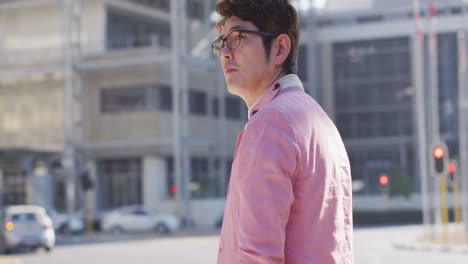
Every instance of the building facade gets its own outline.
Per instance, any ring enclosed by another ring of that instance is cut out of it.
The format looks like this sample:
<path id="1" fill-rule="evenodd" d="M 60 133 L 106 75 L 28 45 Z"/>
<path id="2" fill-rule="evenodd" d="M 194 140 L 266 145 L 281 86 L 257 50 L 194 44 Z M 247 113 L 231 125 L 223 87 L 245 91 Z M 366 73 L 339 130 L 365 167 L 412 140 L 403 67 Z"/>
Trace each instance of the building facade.
<path id="1" fill-rule="evenodd" d="M 438 99 L 438 113 L 440 138 L 447 143 L 451 158 L 459 158 L 458 96 L 459 90 L 459 64 L 464 54 L 459 54 L 458 33 L 467 30 L 466 23 L 468 10 L 465 1 L 434 1 L 434 10 L 430 13 L 430 1 L 419 1 L 420 9 L 415 9 L 414 1 L 386 1 L 382 0 L 364 1 L 355 4 L 337 0 L 328 1 L 328 5 L 317 18 L 317 34 L 320 58 L 321 101 L 327 111 L 334 119 L 344 139 L 351 160 L 353 180 L 361 180 L 365 186 L 356 194 L 355 207 L 368 209 L 371 201 L 361 203 L 361 198 L 366 196 L 370 199 L 378 199 L 381 191 L 378 181 L 380 175 L 387 174 L 409 177 L 414 184 L 413 191 L 417 193 L 421 191 L 421 154 L 427 155 L 426 162 L 429 157 L 430 143 L 424 142 L 424 153 L 420 152 L 422 143 L 418 140 L 423 129 L 429 135 L 430 127 L 420 127 L 418 120 L 430 118 L 431 104 L 426 97 L 430 90 L 430 37 L 432 29 L 436 38 L 436 47 Z M 421 208 L 421 198 L 417 194 L 411 208 Z M 418 113 L 419 103 L 417 96 L 422 96 L 423 113 Z M 417 86 L 423 87 L 421 94 L 417 94 Z M 422 80 L 416 76 L 421 68 Z M 383 205 L 374 203 L 376 207 Z"/>
<path id="2" fill-rule="evenodd" d="M 73 70 L 75 116 L 80 116 L 74 124 L 78 175 L 76 179 L 76 210 L 84 210 L 86 199 L 80 185 L 81 170 L 88 171 L 94 181 L 93 204 L 96 213 L 131 204 L 142 204 L 153 209 L 175 212 L 174 194 L 175 190 L 173 146 L 173 92 L 171 81 L 170 1 L 117 1 L 83 0 L 73 17 L 77 33 L 72 41 L 74 55 Z M 64 104 L 64 85 L 65 79 L 63 55 L 64 35 L 64 6 L 54 1 L 13 1 L 0 4 L 2 67 L 0 71 L 2 119 L 0 145 L 5 157 L 2 168 L 6 195 L 5 203 L 37 203 L 62 210 L 66 208 L 64 171 L 61 165 L 64 145 L 64 123 L 66 108 Z M 187 136 L 182 139 L 183 151 L 189 153 L 191 210 L 193 221 L 202 225 L 213 225 L 221 218 L 232 156 L 236 136 L 246 122 L 246 109 L 242 101 L 226 92 L 224 81 L 217 70 L 187 66 L 186 89 L 182 92 L 187 104 L 186 115 L 181 118 Z M 208 13 L 213 9 L 214 1 L 187 1 L 189 25 L 186 47 L 190 53 L 203 53 L 200 58 L 208 58 L 210 45 L 199 44 L 208 41 L 212 27 Z M 47 176 L 42 178 L 56 182 L 43 193 L 54 193 L 52 198 L 42 199 L 28 194 L 39 187 L 34 172 L 38 165 L 46 163 Z M 20 183 L 11 183 L 10 179 L 21 179 Z M 17 190 L 11 186 L 23 186 Z M 12 159 L 17 162 L 6 162 Z"/>

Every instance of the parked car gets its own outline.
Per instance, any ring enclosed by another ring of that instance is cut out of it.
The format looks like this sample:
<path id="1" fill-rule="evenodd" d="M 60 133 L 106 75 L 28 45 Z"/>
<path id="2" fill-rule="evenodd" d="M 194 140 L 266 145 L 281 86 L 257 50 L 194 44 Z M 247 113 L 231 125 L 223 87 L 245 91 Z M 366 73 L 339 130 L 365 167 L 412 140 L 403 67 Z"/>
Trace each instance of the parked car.
<path id="1" fill-rule="evenodd" d="M 4 215 L 3 228 L 4 242 L 5 252 L 8 253 L 18 248 L 23 247 L 34 249 L 41 247 L 45 248 L 48 252 L 52 250 L 55 244 L 56 237 L 51 218 L 47 215 L 46 211 L 43 207 L 30 205 L 15 205 L 6 207 Z"/>
<path id="2" fill-rule="evenodd" d="M 80 234 L 85 232 L 86 230 L 86 224 L 84 219 L 76 215 L 72 215 L 71 219 L 68 219 L 68 215 L 64 213 L 60 213 L 58 212 L 54 209 L 49 209 L 48 208 L 47 213 L 51 218 L 53 222 L 55 231 L 58 233 L 63 234 L 68 233 L 68 232 L 72 234 Z"/>
<path id="3" fill-rule="evenodd" d="M 137 206 L 127 206 L 116 209 L 104 215 L 101 220 L 101 227 L 102 231 L 115 233 L 130 232 L 145 232 L 152 231 L 164 234 L 169 234 L 179 229 L 180 221 L 175 215 L 159 213 L 147 209 L 141 206 L 135 205 Z"/>

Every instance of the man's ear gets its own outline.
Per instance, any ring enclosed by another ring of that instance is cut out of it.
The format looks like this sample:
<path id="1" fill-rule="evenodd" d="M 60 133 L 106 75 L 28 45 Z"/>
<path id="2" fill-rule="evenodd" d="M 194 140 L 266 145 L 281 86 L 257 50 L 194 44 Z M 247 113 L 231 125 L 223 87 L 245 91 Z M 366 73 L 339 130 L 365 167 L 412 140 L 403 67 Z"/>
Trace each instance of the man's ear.
<path id="1" fill-rule="evenodd" d="M 288 35 L 286 34 L 281 34 L 276 38 L 275 38 L 272 44 L 271 53 L 270 52 L 271 57 L 271 61 L 276 65 L 282 65 L 287 58 L 290 52 L 291 48 L 291 41 Z"/>

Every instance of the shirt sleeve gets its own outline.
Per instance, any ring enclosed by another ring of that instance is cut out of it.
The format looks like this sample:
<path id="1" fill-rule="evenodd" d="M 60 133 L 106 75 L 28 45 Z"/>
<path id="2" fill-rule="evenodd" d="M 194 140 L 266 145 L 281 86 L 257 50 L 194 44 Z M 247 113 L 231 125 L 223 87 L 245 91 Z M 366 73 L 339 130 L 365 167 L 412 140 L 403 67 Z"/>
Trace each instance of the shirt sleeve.
<path id="1" fill-rule="evenodd" d="M 239 168 L 237 180 L 239 191 L 238 216 L 238 251 L 239 263 L 284 263 L 284 248 L 286 236 L 286 228 L 290 212 L 290 208 L 294 200 L 293 187 L 294 176 L 299 156 L 299 147 L 297 143 L 296 135 L 288 121 L 281 113 L 269 111 L 265 113 L 258 113 L 245 130 L 243 138 L 238 151 L 237 160 Z"/>

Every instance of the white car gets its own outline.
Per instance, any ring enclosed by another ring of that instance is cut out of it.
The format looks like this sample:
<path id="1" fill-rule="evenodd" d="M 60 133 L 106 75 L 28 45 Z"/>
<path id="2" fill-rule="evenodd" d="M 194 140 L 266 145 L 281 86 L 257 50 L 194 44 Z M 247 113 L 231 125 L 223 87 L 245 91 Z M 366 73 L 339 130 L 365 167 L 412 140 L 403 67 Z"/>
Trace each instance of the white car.
<path id="1" fill-rule="evenodd" d="M 148 210 L 141 206 L 135 205 L 137 206 L 125 206 L 112 211 L 101 218 L 101 225 L 102 231 L 115 233 L 130 232 L 145 232 L 152 231 L 164 234 L 168 234 L 174 232 L 179 228 L 180 222 L 176 216 L 169 214 L 158 213 L 153 211 Z"/>
<path id="2" fill-rule="evenodd" d="M 34 249 L 41 247 L 45 248 L 48 251 L 52 250 L 55 244 L 56 238 L 52 220 L 46 213 L 46 211 L 43 207 L 30 205 L 16 205 L 14 206 L 9 206 L 5 208 L 5 216 L 3 224 L 3 231 L 5 247 L 5 252 L 8 253 L 18 248 L 23 247 Z"/>
<path id="3" fill-rule="evenodd" d="M 78 216 L 76 215 L 72 215 L 71 219 L 69 219 L 67 214 L 58 212 L 54 209 L 49 209 L 48 208 L 47 213 L 51 218 L 53 222 L 55 231 L 62 234 L 70 232 L 72 234 L 80 234 L 85 232 L 86 230 L 86 224 L 84 220 Z"/>

